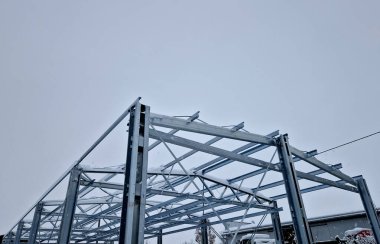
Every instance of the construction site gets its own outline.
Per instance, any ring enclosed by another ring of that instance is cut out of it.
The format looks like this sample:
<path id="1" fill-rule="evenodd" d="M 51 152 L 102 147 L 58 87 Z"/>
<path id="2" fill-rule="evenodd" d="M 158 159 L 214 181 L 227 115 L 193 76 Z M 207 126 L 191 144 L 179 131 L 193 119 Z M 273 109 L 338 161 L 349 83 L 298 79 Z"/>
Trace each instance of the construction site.
<path id="1" fill-rule="evenodd" d="M 195 242 L 200 243 L 277 243 L 333 243 L 338 240 L 323 240 L 310 225 L 318 226 L 327 219 L 308 221 L 303 199 L 304 194 L 329 188 L 339 191 L 346 191 L 360 197 L 364 211 L 349 218 L 361 218 L 364 225 L 368 224 L 368 235 L 380 244 L 380 221 L 370 193 L 365 180 L 361 175 L 350 176 L 344 173 L 343 164 L 330 164 L 318 159 L 318 151 L 294 147 L 288 135 L 276 130 L 264 135 L 249 132 L 244 127 L 244 123 L 228 126 L 216 126 L 202 120 L 199 112 L 186 116 L 170 116 L 154 113 L 154 106 L 142 104 L 138 97 L 69 169 L 36 201 L 3 237 L 2 244 L 37 243 L 95 243 L 122 244 L 165 243 L 163 237 L 186 231 L 196 233 Z M 110 133 L 120 133 L 127 141 L 127 145 L 122 145 L 125 162 L 110 163 L 106 157 L 97 158 L 91 155 L 106 141 Z M 280 218 L 280 211 L 290 210 L 291 222 L 285 224 Z M 253 218 L 259 219 L 249 230 L 243 225 Z M 347 215 L 330 217 L 331 221 L 347 219 Z M 283 231 L 292 228 L 292 241 Z M 286 198 L 286 207 L 277 202 Z M 267 216 L 270 224 L 261 226 Z M 220 231 L 214 226 L 222 226 L 224 230 Z"/>

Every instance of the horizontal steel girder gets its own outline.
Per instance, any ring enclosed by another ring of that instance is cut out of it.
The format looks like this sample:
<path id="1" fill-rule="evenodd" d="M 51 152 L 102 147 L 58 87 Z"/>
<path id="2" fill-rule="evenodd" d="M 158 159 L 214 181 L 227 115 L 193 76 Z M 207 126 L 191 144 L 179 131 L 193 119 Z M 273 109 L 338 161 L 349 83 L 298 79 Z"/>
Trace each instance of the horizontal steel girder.
<path id="1" fill-rule="evenodd" d="M 250 133 L 243 132 L 237 131 L 234 132 L 228 129 L 216 126 L 206 124 L 197 122 L 192 122 L 190 123 L 184 120 L 168 116 L 160 115 L 151 113 L 150 123 L 157 126 L 175 129 L 193 132 L 210 135 L 239 140 L 258 143 L 262 144 L 275 145 L 274 139 L 268 138 L 263 136 Z"/>

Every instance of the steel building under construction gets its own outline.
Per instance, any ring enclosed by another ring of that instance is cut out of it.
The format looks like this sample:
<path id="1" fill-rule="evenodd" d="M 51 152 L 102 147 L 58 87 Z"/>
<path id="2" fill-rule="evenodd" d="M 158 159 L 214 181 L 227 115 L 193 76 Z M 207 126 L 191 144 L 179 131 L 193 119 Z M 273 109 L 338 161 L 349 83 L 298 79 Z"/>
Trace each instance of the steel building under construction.
<path id="1" fill-rule="evenodd" d="M 271 216 L 275 243 L 284 243 L 279 212 L 284 209 L 276 201 L 287 198 L 296 237 L 298 243 L 313 243 L 313 237 L 307 219 L 302 194 L 331 187 L 357 194 L 361 199 L 376 241 L 380 244 L 380 223 L 365 180 L 362 176 L 349 176 L 341 172 L 342 164 L 329 165 L 317 159 L 317 151 L 304 151 L 291 145 L 287 135 L 274 131 L 266 135 L 259 135 L 245 131 L 243 123 L 230 126 L 215 126 L 200 120 L 198 112 L 189 116 L 172 117 L 151 112 L 149 106 L 140 103 L 139 97 L 99 138 L 46 192 L 26 213 L 4 237 L 3 243 L 17 243 L 26 242 L 30 244 L 41 243 L 102 243 L 143 244 L 145 239 L 153 239 L 162 244 L 162 236 L 184 231 L 201 229 L 201 243 L 208 243 L 207 227 L 220 224 L 227 226 L 231 222 L 243 222 L 247 219 L 259 216 Z M 125 126 L 127 130 L 126 161 L 100 167 L 88 166 L 85 161 L 117 126 Z M 64 190 L 64 199 L 58 200 L 49 197 L 52 192 L 60 187 Z M 153 167 L 164 153 L 169 159 L 157 167 Z M 236 243 L 237 230 L 230 230 L 230 235 Z M 301 182 L 309 182 L 308 187 L 302 187 Z"/>

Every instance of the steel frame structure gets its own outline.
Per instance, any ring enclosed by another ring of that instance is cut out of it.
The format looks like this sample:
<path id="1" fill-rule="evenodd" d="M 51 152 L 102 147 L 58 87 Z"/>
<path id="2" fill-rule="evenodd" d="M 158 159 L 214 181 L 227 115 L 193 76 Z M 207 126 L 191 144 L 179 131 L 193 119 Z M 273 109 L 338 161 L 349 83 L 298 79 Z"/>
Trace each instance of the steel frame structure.
<path id="1" fill-rule="evenodd" d="M 298 243 L 312 243 L 313 239 L 310 231 L 302 198 L 302 194 L 326 188 L 333 187 L 359 194 L 369 218 L 376 240 L 380 244 L 380 226 L 366 182 L 361 176 L 351 177 L 341 172 L 342 164 L 330 165 L 326 164 L 316 158 L 316 150 L 305 152 L 290 145 L 288 137 L 276 131 L 264 136 L 245 131 L 243 122 L 229 128 L 207 124 L 199 119 L 199 112 L 185 118 L 167 116 L 151 113 L 149 106 L 141 104 L 139 97 L 65 173 L 48 190 L 5 236 L 3 243 L 19 243 L 23 240 L 27 240 L 29 244 L 42 243 L 105 243 L 142 244 L 144 239 L 157 238 L 157 243 L 162 243 L 162 236 L 183 231 L 199 228 L 205 232 L 206 226 L 225 223 L 270 214 L 275 231 L 277 243 L 283 243 L 279 213 L 283 209 L 277 206 L 277 200 L 287 197 Z M 123 120 L 128 122 L 128 141 L 126 162 L 118 166 L 96 168 L 83 165 L 84 160 Z M 168 151 L 173 159 L 157 169 L 148 168 L 148 154 L 159 147 Z M 235 177 L 216 178 L 212 173 L 230 165 L 238 165 L 242 163 L 251 169 Z M 67 177 L 69 177 L 65 200 L 46 200 L 48 194 Z M 215 146 L 222 140 L 237 141 L 242 145 L 234 149 Z M 263 184 L 264 176 L 270 172 L 278 173 L 283 179 Z M 285 192 L 267 197 L 261 192 L 277 187 L 284 187 Z M 260 159 L 254 155 L 269 149 L 275 150 L 270 160 Z M 308 172 L 296 170 L 296 162 L 302 162 L 316 168 Z M 193 163 L 198 160 L 193 157 L 200 153 L 212 155 L 213 159 L 203 162 Z M 201 142 L 189 136 L 179 136 L 180 132 L 190 135 L 207 135 L 209 140 Z M 300 188 L 300 180 L 314 182 L 313 186 Z M 173 148 L 186 148 L 186 152 L 179 155 Z M 259 184 L 245 183 L 251 179 L 258 179 Z M 207 234 L 203 232 L 202 241 L 207 243 Z M 26 217 L 35 211 L 31 220 Z M 119 175 L 124 181 L 116 180 Z M 238 233 L 231 230 L 231 235 Z M 277 152 L 278 160 L 274 158 Z"/>

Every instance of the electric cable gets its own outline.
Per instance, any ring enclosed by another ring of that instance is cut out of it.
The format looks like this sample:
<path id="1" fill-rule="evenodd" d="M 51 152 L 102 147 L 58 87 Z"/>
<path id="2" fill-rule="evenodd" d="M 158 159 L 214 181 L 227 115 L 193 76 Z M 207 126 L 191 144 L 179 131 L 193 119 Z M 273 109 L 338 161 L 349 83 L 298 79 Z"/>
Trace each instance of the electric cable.
<path id="1" fill-rule="evenodd" d="M 334 147 L 323 151 L 316 154 L 319 155 L 335 149 L 351 144 L 355 142 L 357 142 L 364 139 L 368 138 L 377 134 L 380 134 L 380 131 L 378 131 L 373 133 L 362 137 L 348 142 Z"/>

